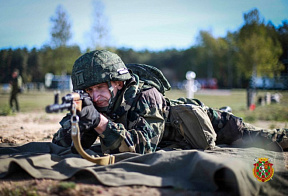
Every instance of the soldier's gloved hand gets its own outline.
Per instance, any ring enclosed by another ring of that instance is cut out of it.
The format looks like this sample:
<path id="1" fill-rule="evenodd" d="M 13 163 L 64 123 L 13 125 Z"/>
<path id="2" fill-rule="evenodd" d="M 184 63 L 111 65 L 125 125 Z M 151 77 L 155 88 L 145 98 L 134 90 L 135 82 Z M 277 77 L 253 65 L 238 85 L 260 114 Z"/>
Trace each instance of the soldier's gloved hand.
<path id="1" fill-rule="evenodd" d="M 98 126 L 98 125 L 100 121 L 100 114 L 94 106 L 92 100 L 87 98 L 82 101 L 82 103 L 83 107 L 81 111 L 82 112 L 78 112 L 79 120 L 79 126 L 81 131 L 87 131 L 93 129 Z"/>

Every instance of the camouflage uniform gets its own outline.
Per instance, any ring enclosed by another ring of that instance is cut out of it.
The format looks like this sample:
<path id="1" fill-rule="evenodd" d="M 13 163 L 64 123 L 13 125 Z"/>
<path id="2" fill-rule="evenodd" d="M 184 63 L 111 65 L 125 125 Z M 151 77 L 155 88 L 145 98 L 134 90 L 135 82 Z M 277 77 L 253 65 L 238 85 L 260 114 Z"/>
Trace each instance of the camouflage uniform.
<path id="1" fill-rule="evenodd" d="M 138 76 L 135 74 L 133 78 L 126 82 L 127 87 L 122 92 L 119 96 L 112 111 L 108 113 L 103 113 L 109 120 L 107 128 L 100 136 L 101 143 L 103 152 L 115 153 L 118 152 L 130 151 L 143 154 L 147 153 L 154 152 L 163 134 L 165 125 L 165 115 L 163 111 L 165 112 L 166 102 L 161 93 L 159 93 L 157 89 L 152 87 L 146 88 L 140 82 Z M 70 118 L 68 114 L 60 123 L 62 127 L 54 136 L 53 143 L 63 146 L 71 146 L 70 125 Z M 97 134 L 95 131 L 83 132 L 81 143 L 83 147 L 88 148 L 95 141 Z"/>
<path id="2" fill-rule="evenodd" d="M 282 148 L 286 150 L 288 149 L 288 145 L 287 141 L 288 135 L 288 129 L 265 129 L 254 126 L 248 123 L 243 122 L 241 118 L 237 117 L 230 113 L 221 111 L 210 108 L 208 110 L 208 114 L 211 120 L 213 127 L 217 134 L 216 144 L 231 144 L 237 140 L 242 139 L 241 141 L 244 146 L 264 147 L 275 142 L 279 143 Z"/>
<path id="3" fill-rule="evenodd" d="M 258 128 L 246 123 L 242 122 L 242 119 L 235 116 L 230 113 L 210 108 L 206 106 L 198 100 L 181 98 L 177 100 L 169 100 L 164 97 L 157 86 L 152 83 L 148 84 L 139 79 L 138 75 L 133 74 L 131 78 L 125 81 L 124 87 L 113 100 L 113 107 L 109 111 L 103 113 L 109 120 L 106 130 L 100 136 L 95 130 L 81 130 L 81 143 L 84 148 L 89 148 L 95 141 L 98 136 L 100 137 L 102 151 L 105 153 L 113 153 L 130 151 L 143 154 L 148 153 L 155 152 L 158 147 L 165 148 L 163 147 L 187 149 L 197 148 L 190 139 L 185 132 L 179 131 L 182 125 L 177 121 L 171 117 L 171 107 L 179 105 L 185 105 L 200 108 L 205 114 L 211 126 L 210 130 L 204 134 L 208 143 L 208 147 L 213 148 L 215 141 L 217 145 L 222 144 L 230 144 L 239 139 L 243 139 L 244 142 L 257 146 L 259 137 L 261 145 L 265 145 L 273 141 L 281 142 L 283 139 L 287 139 L 287 130 L 283 129 L 266 130 Z M 70 127 L 71 127 L 69 114 L 60 121 L 61 127 L 55 135 L 52 142 L 59 145 L 67 147 L 71 145 Z M 83 79 L 84 74 L 77 78 Z M 196 141 L 198 133 L 191 133 L 196 135 Z M 195 130 L 200 133 L 203 130 Z M 91 82 L 90 86 L 95 85 Z M 82 86 L 81 88 L 87 88 Z"/>

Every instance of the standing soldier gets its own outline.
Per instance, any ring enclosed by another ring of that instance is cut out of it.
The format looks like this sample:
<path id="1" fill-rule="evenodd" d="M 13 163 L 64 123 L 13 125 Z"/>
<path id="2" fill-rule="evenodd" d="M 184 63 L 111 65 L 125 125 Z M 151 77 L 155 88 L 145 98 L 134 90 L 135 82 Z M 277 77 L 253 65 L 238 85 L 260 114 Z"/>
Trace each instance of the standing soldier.
<path id="1" fill-rule="evenodd" d="M 19 70 L 18 69 L 14 69 L 12 74 L 12 78 L 10 82 L 11 88 L 10 99 L 9 103 L 11 108 L 14 113 L 15 111 L 15 108 L 17 112 L 19 112 L 20 111 L 19 104 L 17 97 L 18 93 L 21 92 L 22 88 L 22 78 L 19 74 Z M 13 102 L 15 102 L 15 107 L 14 109 Z"/>
<path id="2" fill-rule="evenodd" d="M 125 65 L 118 55 L 104 50 L 96 50 L 83 55 L 75 61 L 72 72 L 72 81 L 74 90 L 83 90 L 88 93 L 91 99 L 84 100 L 82 111 L 78 113 L 81 136 L 81 143 L 84 148 L 89 148 L 99 135 L 103 153 L 134 152 L 143 154 L 148 153 L 155 152 L 158 147 L 163 147 L 187 149 L 212 149 L 219 144 L 231 144 L 241 138 L 245 144 L 252 144 L 259 147 L 264 147 L 271 143 L 280 144 L 283 148 L 287 149 L 287 129 L 281 129 L 267 130 L 255 127 L 244 122 L 239 118 L 228 112 L 213 109 L 206 106 L 203 103 L 196 99 L 179 98 L 178 100 L 170 100 L 164 97 L 165 90 L 169 90 L 170 86 L 168 82 L 160 71 L 154 67 L 148 65 L 136 64 L 131 64 Z M 62 119 L 60 123 L 62 127 L 54 135 L 52 142 L 61 146 L 67 147 L 71 146 L 71 130 L 70 113 Z"/>

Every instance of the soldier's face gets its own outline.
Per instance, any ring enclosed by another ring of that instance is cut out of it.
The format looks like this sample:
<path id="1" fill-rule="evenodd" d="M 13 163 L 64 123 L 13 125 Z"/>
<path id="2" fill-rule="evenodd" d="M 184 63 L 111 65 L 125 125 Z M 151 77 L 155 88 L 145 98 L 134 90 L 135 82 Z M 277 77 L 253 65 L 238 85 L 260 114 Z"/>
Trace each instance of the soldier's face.
<path id="1" fill-rule="evenodd" d="M 18 74 L 17 72 L 13 72 L 12 75 L 13 78 L 15 78 L 19 75 Z"/>
<path id="2" fill-rule="evenodd" d="M 108 85 L 107 83 L 102 83 L 90 87 L 84 90 L 89 94 L 89 95 L 96 106 L 97 107 L 106 107 L 109 105 L 109 101 L 111 97 L 111 96 Z M 123 82 L 117 81 L 111 81 L 111 83 L 113 90 L 114 96 L 115 96 L 118 90 L 122 89 L 123 85 Z"/>

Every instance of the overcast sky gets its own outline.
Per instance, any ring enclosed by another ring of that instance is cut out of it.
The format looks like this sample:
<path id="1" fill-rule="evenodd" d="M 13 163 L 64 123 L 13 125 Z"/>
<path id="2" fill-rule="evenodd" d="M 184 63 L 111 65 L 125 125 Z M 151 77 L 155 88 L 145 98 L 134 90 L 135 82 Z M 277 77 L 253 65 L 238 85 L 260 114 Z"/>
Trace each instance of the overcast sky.
<path id="1" fill-rule="evenodd" d="M 288 0 L 183 0 L 101 0 L 105 7 L 104 13 L 108 19 L 108 25 L 110 32 L 111 44 L 115 47 L 130 47 L 136 50 L 148 49 L 151 50 L 161 50 L 174 48 L 179 49 L 185 49 L 195 44 L 195 42 L 200 30 L 210 31 L 214 37 L 224 37 L 228 31 L 237 31 L 243 24 L 243 14 L 254 8 L 257 8 L 266 21 L 271 21 L 277 28 L 284 20 L 288 20 Z M 68 13 L 72 26 L 72 36 L 71 43 L 79 45 L 82 49 L 86 48 L 88 43 L 87 34 L 92 23 L 92 0 L 0 0 L 0 49 L 7 48 L 27 47 L 29 49 L 34 47 L 39 48 L 50 41 L 50 30 L 52 26 L 50 18 L 55 15 L 56 8 L 60 3 Z"/>

